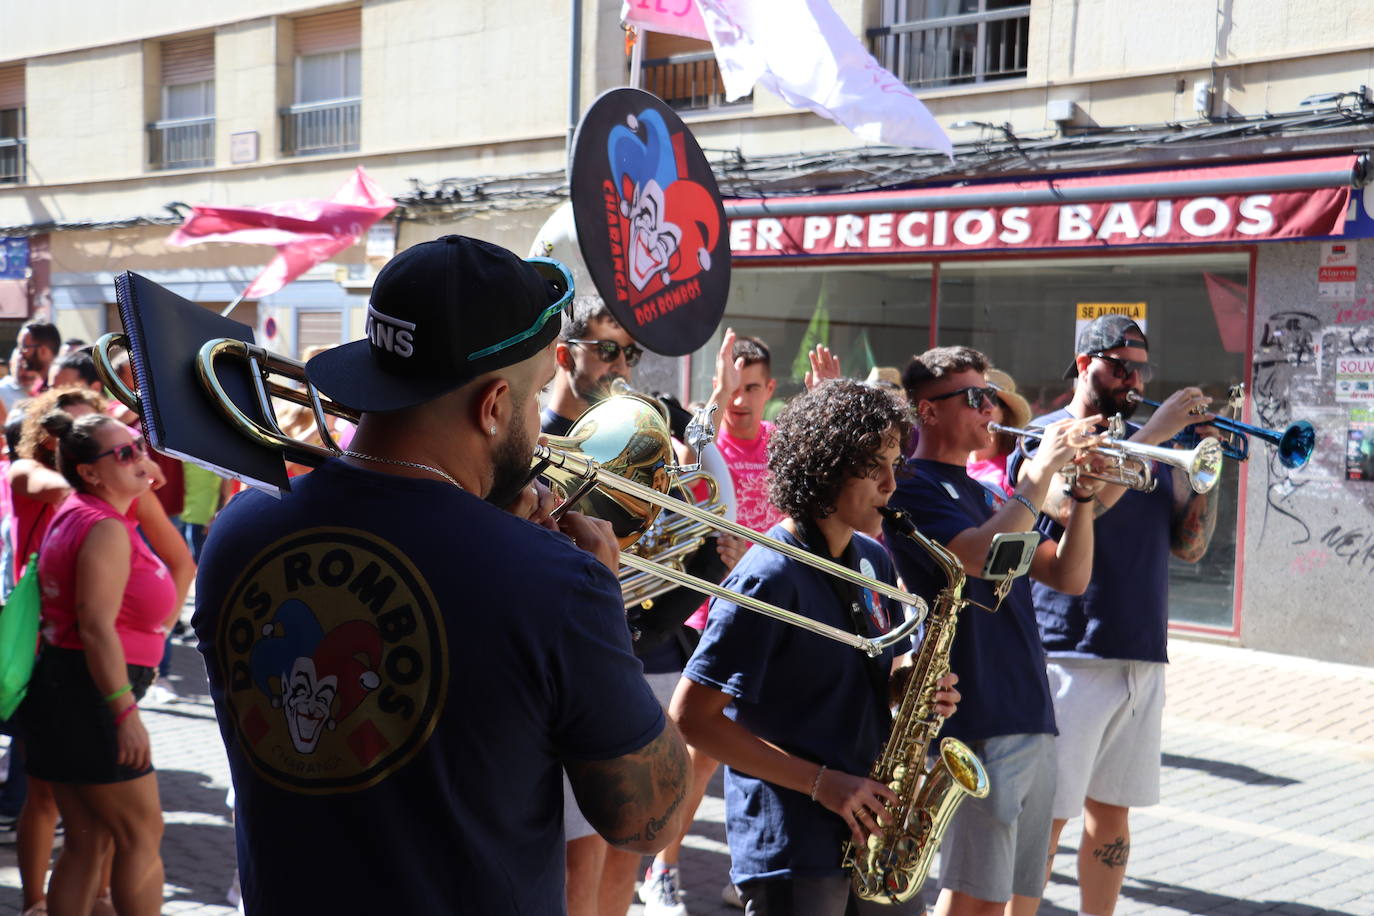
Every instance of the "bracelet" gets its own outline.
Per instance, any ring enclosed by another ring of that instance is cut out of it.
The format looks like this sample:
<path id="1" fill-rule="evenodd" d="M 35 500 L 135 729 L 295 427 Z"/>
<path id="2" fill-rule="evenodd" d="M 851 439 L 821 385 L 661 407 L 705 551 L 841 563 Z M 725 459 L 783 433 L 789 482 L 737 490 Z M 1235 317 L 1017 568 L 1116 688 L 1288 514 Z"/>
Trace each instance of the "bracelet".
<path id="1" fill-rule="evenodd" d="M 128 693 L 133 689 L 130 683 L 127 683 L 115 691 L 104 697 L 104 702 L 108 704 Z"/>
<path id="2" fill-rule="evenodd" d="M 1039 512 L 1030 501 L 1028 498 L 1018 493 L 1012 493 L 1011 498 L 1020 503 L 1035 517 L 1039 516 Z"/>
<path id="3" fill-rule="evenodd" d="M 1092 502 L 1096 498 L 1096 494 L 1091 494 L 1085 497 L 1080 497 L 1074 494 L 1072 487 L 1068 487 L 1063 491 L 1065 496 L 1073 500 L 1078 503 L 1083 504 Z"/>
<path id="4" fill-rule="evenodd" d="M 137 707 L 137 703 L 134 702 L 125 707 L 122 711 L 115 716 L 114 723 L 117 726 L 131 714 Z"/>
<path id="5" fill-rule="evenodd" d="M 819 787 L 822 774 L 827 770 L 827 765 L 821 764 L 813 781 L 810 794 L 810 798 L 813 802 L 817 800 L 817 794 Z"/>

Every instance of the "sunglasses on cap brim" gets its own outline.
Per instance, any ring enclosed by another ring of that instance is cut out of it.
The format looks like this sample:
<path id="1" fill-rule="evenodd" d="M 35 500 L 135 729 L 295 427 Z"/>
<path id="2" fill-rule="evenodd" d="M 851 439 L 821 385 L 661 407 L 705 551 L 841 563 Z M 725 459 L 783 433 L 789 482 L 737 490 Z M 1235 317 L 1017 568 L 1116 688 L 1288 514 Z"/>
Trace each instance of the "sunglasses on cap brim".
<path id="1" fill-rule="evenodd" d="M 559 298 L 540 313 L 530 327 L 498 343 L 469 354 L 466 359 L 471 361 L 483 358 L 520 343 L 538 334 L 550 319 L 561 312 L 571 318 L 574 284 L 571 272 L 560 262 L 552 258 L 534 257 L 524 261 L 532 267 L 559 293 Z"/>

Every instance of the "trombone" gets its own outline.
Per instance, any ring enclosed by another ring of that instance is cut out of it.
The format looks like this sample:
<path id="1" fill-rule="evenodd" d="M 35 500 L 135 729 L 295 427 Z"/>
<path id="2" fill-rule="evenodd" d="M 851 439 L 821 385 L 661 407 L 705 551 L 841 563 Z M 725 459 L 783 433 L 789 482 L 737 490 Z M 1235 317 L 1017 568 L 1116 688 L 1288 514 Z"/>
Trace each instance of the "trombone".
<path id="1" fill-rule="evenodd" d="M 1314 426 L 1307 420 L 1297 420 L 1281 432 L 1267 429 L 1222 416 L 1215 416 L 1203 422 L 1228 432 L 1232 441 L 1223 445 L 1224 456 L 1238 462 L 1248 460 L 1248 436 L 1254 436 L 1276 447 L 1279 460 L 1284 467 L 1294 470 L 1302 468 L 1309 460 L 1315 448 L 1316 440 Z M 1163 405 L 1159 402 L 1148 399 L 1132 391 L 1125 395 L 1128 401 L 1143 404 L 1157 409 Z M 1183 439 L 1185 433 L 1181 433 L 1177 439 Z"/>
<path id="2" fill-rule="evenodd" d="M 625 551 L 620 556 L 623 565 L 718 598 L 856 648 L 873 658 L 911 636 L 925 619 L 927 605 L 921 598 L 776 539 L 772 539 L 692 504 L 666 495 L 678 469 L 668 463 L 672 455 L 670 434 L 660 408 L 637 394 L 607 398 L 581 416 L 567 437 L 553 440 L 563 447 L 542 444 L 535 447 L 531 477 L 542 473 L 567 494 L 563 508 L 586 505 L 594 516 L 610 521 L 623 548 L 633 544 L 663 508 L 774 550 L 794 560 L 896 600 L 912 609 L 905 621 L 880 637 L 864 637 L 731 590 Z M 196 355 L 196 373 L 208 397 L 229 424 L 245 436 L 296 461 L 314 465 L 342 453 L 328 430 L 328 415 L 356 422 L 361 414 L 322 396 L 310 383 L 303 363 L 243 341 L 222 337 L 204 343 Z M 217 364 L 227 357 L 246 364 L 266 426 L 254 420 L 232 402 L 219 379 Z M 108 357 L 113 347 L 128 348 L 127 336 L 108 333 L 99 339 L 93 353 L 98 374 L 118 400 L 142 414 L 140 394 L 122 383 Z M 320 446 L 287 437 L 276 420 L 271 400 L 280 399 L 310 408 L 324 444 Z M 299 389 L 271 379 L 275 374 L 300 384 Z M 633 473 L 637 480 L 613 472 L 610 467 Z"/>
<path id="3" fill-rule="evenodd" d="M 1097 479 L 1145 492 L 1153 491 L 1157 483 L 1151 467 L 1155 461 L 1182 469 L 1186 474 L 1191 488 L 1198 493 L 1205 493 L 1211 490 L 1219 480 L 1223 457 L 1221 444 L 1213 438 L 1205 438 L 1189 451 L 1141 444 L 1125 439 L 1124 422 L 1119 415 L 1109 419 L 1107 433 L 1094 445 L 1085 445 L 1082 450 L 1106 460 L 1105 467 L 1093 469 L 1071 463 L 1058 471 L 1071 484 L 1078 477 Z M 990 433 L 1005 433 L 1018 437 L 1018 447 L 1025 456 L 1030 457 L 1025 447 L 1026 439 L 1043 439 L 1044 431 L 1040 428 L 1012 428 L 991 421 L 987 426 Z"/>

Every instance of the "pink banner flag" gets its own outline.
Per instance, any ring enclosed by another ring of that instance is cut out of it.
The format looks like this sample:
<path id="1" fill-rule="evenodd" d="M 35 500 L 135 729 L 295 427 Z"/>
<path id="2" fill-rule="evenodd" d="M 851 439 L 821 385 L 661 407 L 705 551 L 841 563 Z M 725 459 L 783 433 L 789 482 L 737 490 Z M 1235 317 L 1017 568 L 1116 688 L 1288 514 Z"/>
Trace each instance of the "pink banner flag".
<path id="1" fill-rule="evenodd" d="M 644 30 L 670 34 L 709 41 L 709 34 L 694 0 L 625 0 L 622 6 L 621 21 Z"/>
<path id="2" fill-rule="evenodd" d="M 396 204 L 360 166 L 329 200 L 295 200 L 266 204 L 256 208 L 238 207 L 195 206 L 186 221 L 167 240 L 171 246 L 186 246 L 208 241 L 271 245 L 279 252 L 243 294 L 243 299 L 259 299 L 276 292 L 303 273 L 356 243 L 370 226 L 388 214 Z"/>
<path id="3" fill-rule="evenodd" d="M 1204 271 L 1203 276 L 1220 339 L 1226 353 L 1245 353 L 1248 318 L 1248 286 L 1227 278 Z"/>

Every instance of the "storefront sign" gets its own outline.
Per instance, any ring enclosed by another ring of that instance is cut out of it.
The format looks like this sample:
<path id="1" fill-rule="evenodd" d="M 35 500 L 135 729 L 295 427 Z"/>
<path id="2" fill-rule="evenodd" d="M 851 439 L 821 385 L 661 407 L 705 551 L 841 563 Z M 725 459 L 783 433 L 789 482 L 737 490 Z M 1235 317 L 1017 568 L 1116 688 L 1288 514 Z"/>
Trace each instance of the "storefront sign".
<path id="1" fill-rule="evenodd" d="M 27 237 L 0 237 L 0 279 L 19 280 L 27 279 L 29 262 L 29 241 Z"/>
<path id="2" fill-rule="evenodd" d="M 1076 308 L 1074 337 L 1072 346 L 1076 346 L 1076 342 L 1083 331 L 1091 322 L 1105 315 L 1120 314 L 1131 318 L 1140 328 L 1142 332 L 1148 335 L 1147 322 L 1147 303 L 1143 302 L 1133 303 L 1077 303 Z"/>
<path id="3" fill-rule="evenodd" d="M 1374 401 L 1374 356 L 1342 355 L 1336 358 L 1335 377 L 1335 401 Z"/>
<path id="4" fill-rule="evenodd" d="M 1350 187 L 1242 195 L 1025 206 L 745 218 L 730 221 L 730 245 L 734 258 L 810 255 L 841 255 L 1063 248 L 1101 248 L 1166 243 L 1208 244 L 1331 235 L 1339 231 L 1344 222 Z"/>

